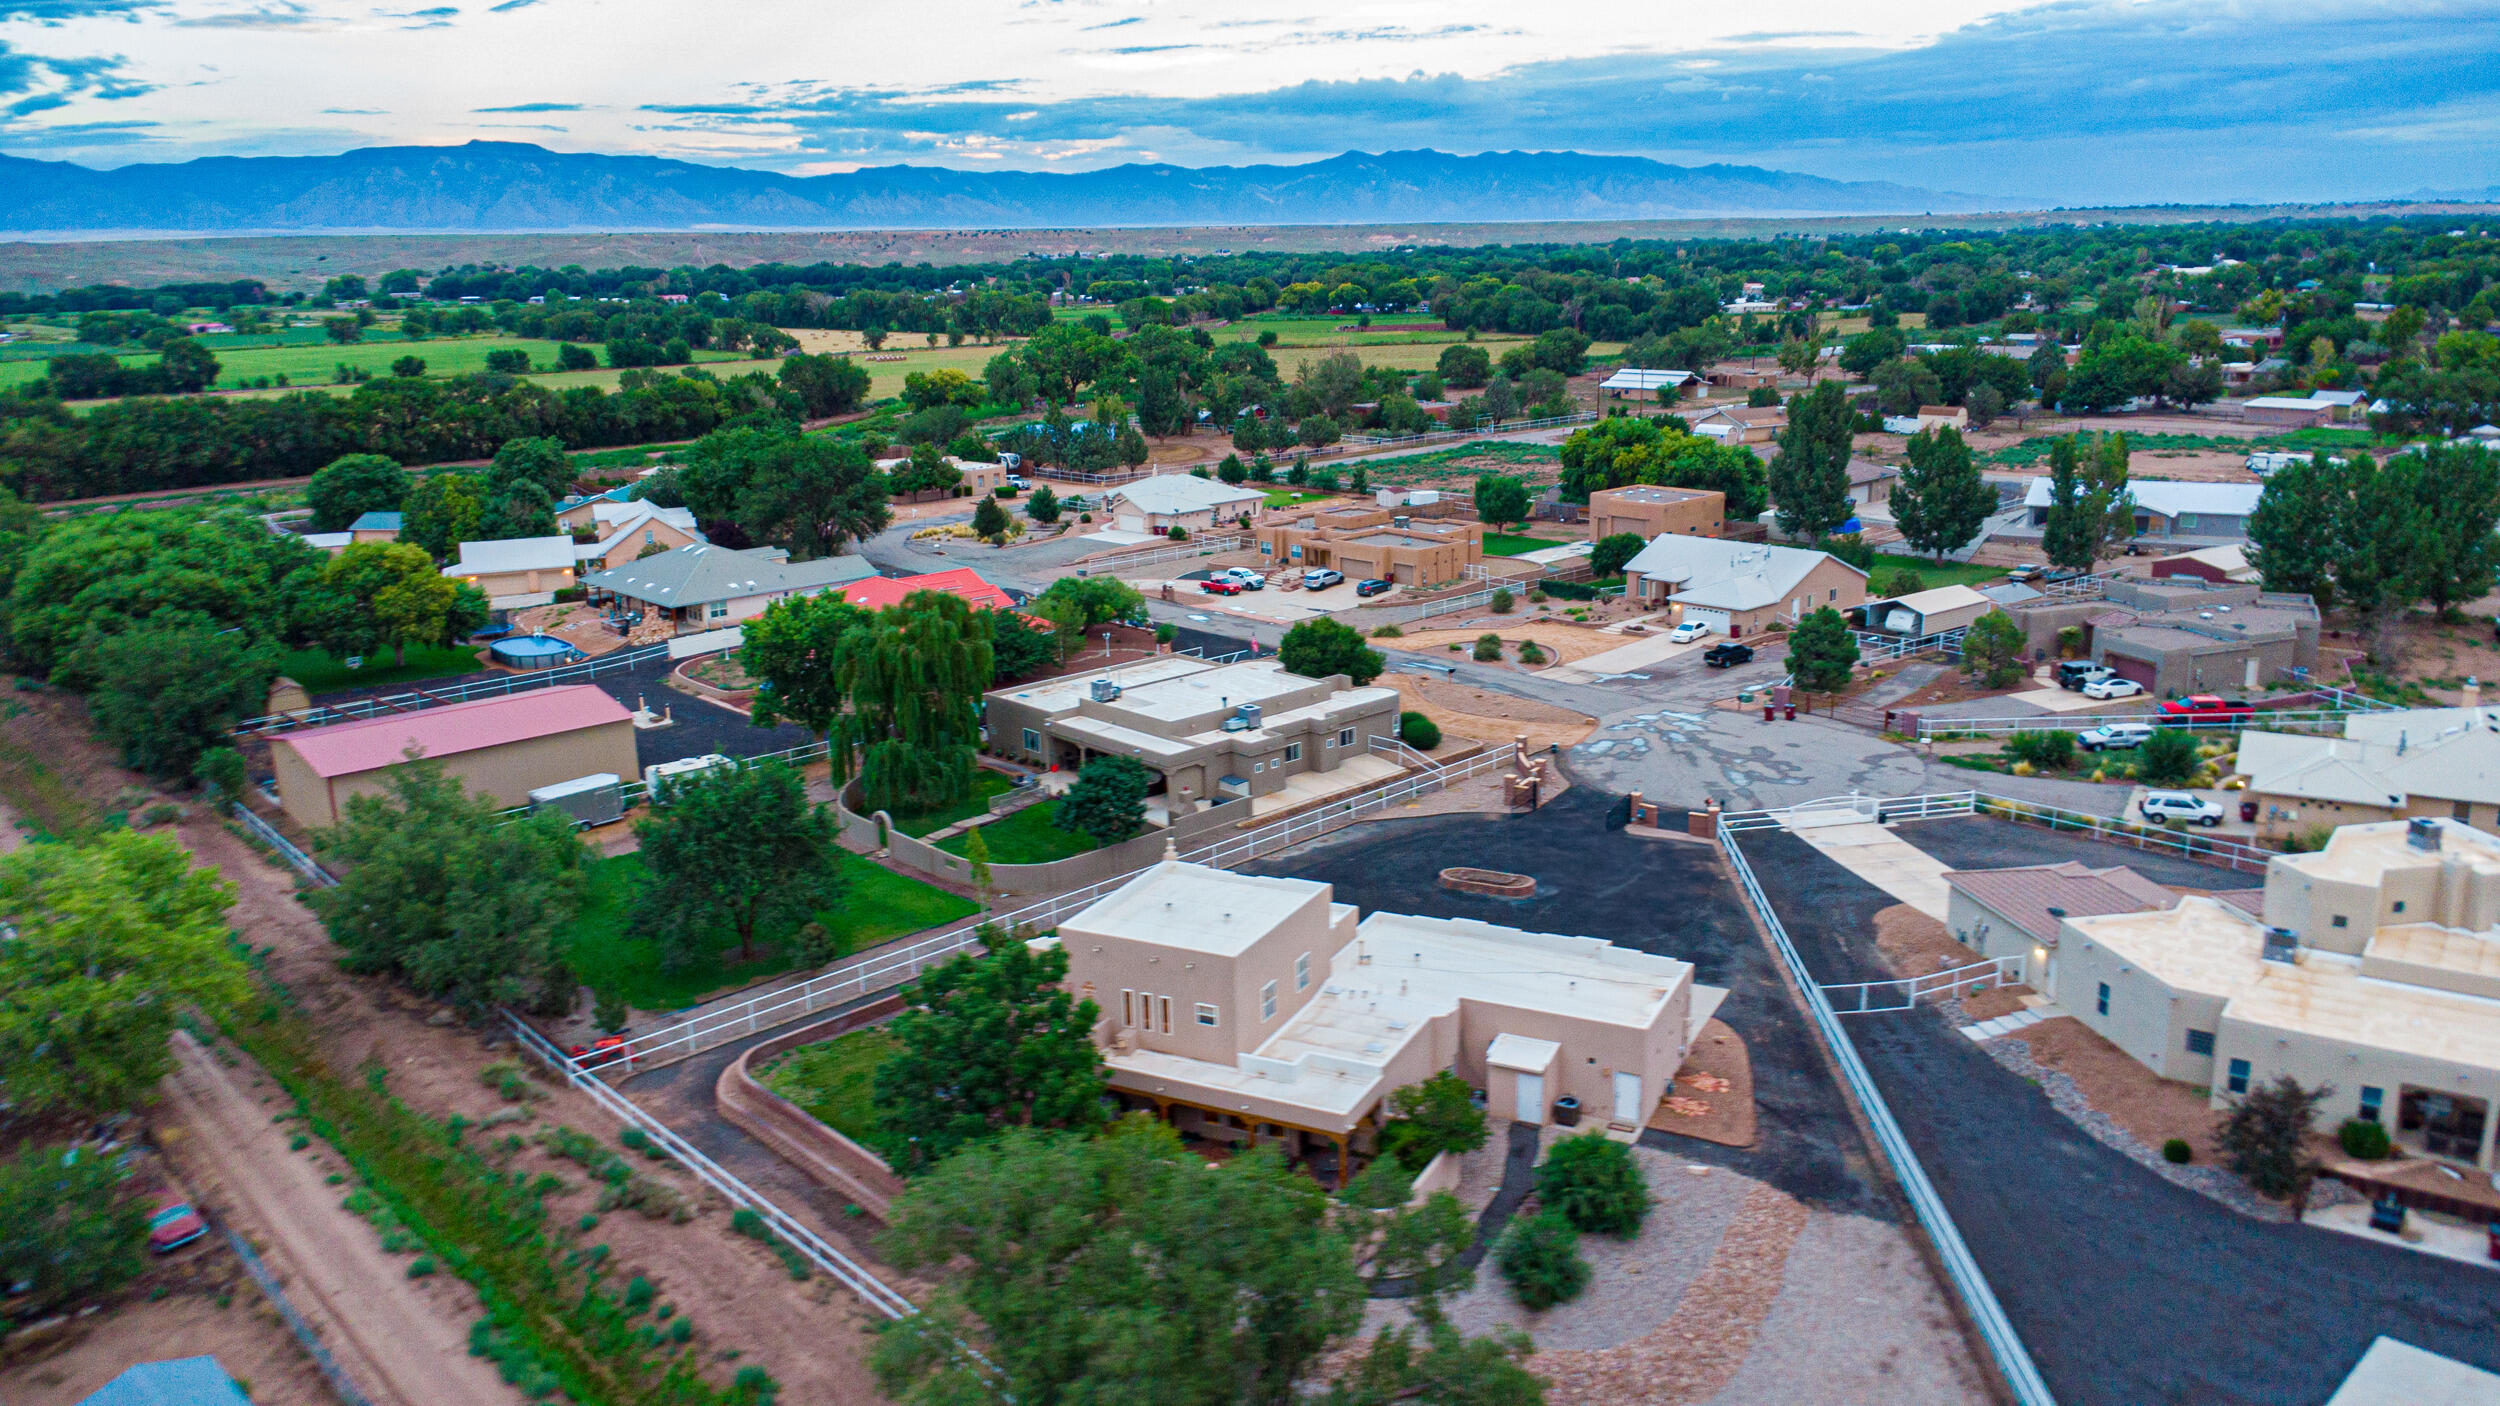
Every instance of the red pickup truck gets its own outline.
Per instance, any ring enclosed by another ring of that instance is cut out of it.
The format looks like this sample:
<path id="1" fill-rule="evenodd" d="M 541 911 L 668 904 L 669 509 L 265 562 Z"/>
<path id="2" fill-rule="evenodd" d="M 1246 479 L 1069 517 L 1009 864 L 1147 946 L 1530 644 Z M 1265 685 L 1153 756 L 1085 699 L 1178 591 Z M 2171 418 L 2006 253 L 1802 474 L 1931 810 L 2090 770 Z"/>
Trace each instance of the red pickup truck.
<path id="1" fill-rule="evenodd" d="M 2245 699 L 2229 699 L 2214 695 L 2191 695 L 2164 702 L 2161 711 L 2169 717 L 2202 722 L 2247 722 L 2255 713 L 2254 705 Z"/>

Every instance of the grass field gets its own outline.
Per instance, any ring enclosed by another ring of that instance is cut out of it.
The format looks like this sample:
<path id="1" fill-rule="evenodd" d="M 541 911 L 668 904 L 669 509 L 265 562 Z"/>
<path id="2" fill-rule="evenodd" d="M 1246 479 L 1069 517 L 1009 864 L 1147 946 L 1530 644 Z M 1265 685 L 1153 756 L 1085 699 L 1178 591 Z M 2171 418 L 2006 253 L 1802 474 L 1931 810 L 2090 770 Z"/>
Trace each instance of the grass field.
<path id="1" fill-rule="evenodd" d="M 764 1071 L 761 1079 L 769 1087 L 827 1125 L 855 1141 L 868 1145 L 876 1132 L 873 1092 L 875 1070 L 899 1048 L 896 1040 L 883 1027 L 870 1027 L 791 1051 Z"/>
<path id="2" fill-rule="evenodd" d="M 2142 456 L 2209 451 L 2238 453 L 2260 450 L 2338 450 L 2370 447 L 2379 438 L 2365 429 L 2311 428 L 2255 437 L 2218 436 L 2151 433 L 2126 435 L 2132 453 Z M 2028 466 L 2044 462 L 2061 435 L 2037 435 L 1984 455 L 1981 461 L 1993 465 Z"/>
<path id="3" fill-rule="evenodd" d="M 2006 579 L 2006 567 L 1949 562 L 1938 564 L 1928 559 L 1879 554 L 1870 575 L 1881 576 L 1898 569 L 1909 569 L 1922 578 L 1922 589 L 1931 589 L 1949 585 L 1967 585 L 1976 586 L 2001 583 Z"/>
<path id="4" fill-rule="evenodd" d="M 481 646 L 472 645 L 449 648 L 410 647 L 405 664 L 393 666 L 388 655 L 369 656 L 363 668 L 350 670 L 343 659 L 315 650 L 297 650 L 282 656 L 279 673 L 298 682 L 312 695 L 353 688 L 366 688 L 417 680 L 479 672 Z"/>
<path id="5" fill-rule="evenodd" d="M 1333 497 L 1334 495 L 1287 489 L 1270 491 L 1266 494 L 1265 505 L 1270 508 L 1287 507 Z"/>
<path id="6" fill-rule="evenodd" d="M 639 855 L 628 854 L 594 861 L 589 892 L 580 914 L 559 938 L 577 975 L 596 991 L 619 996 L 644 1011 L 676 1010 L 721 989 L 770 976 L 788 968 L 792 960 L 776 946 L 786 932 L 759 932 L 756 959 L 738 961 L 734 935 L 724 928 L 712 935 L 712 946 L 687 967 L 674 973 L 662 969 L 657 943 L 628 935 L 631 902 L 648 875 Z M 848 953 L 895 937 L 969 917 L 979 910 L 976 903 L 844 852 L 836 852 L 835 866 L 846 882 L 836 906 L 813 915 L 837 939 L 839 952 Z"/>
<path id="7" fill-rule="evenodd" d="M 986 813 L 992 799 L 1012 788 L 1012 780 L 1004 774 L 984 768 L 976 770 L 972 795 L 955 804 L 924 811 L 888 812 L 895 828 L 902 834 L 916 838 L 966 819 Z"/>
<path id="8" fill-rule="evenodd" d="M 1057 808 L 1054 802 L 1042 802 L 1024 808 L 1003 819 L 979 827 L 993 863 L 1041 863 L 1069 857 L 1098 848 L 1096 841 L 1088 835 L 1059 828 L 1052 820 Z M 970 831 L 938 841 L 938 849 L 961 856 L 964 852 Z"/>
<path id="9" fill-rule="evenodd" d="M 1487 533 L 1483 540 L 1484 555 L 1508 557 L 1567 544 L 1556 540 L 1499 533 Z"/>
<path id="10" fill-rule="evenodd" d="M 203 338 L 215 351 L 220 363 L 217 389 L 243 389 L 259 378 L 287 375 L 293 389 L 317 389 L 328 386 L 339 364 L 361 369 L 377 379 L 389 376 L 391 363 L 410 354 L 424 360 L 429 378 L 484 372 L 488 352 L 516 348 L 529 350 L 534 367 L 554 366 L 558 342 L 497 336 L 428 339 L 416 342 L 401 341 L 396 334 L 368 332 L 366 341 L 346 346 L 320 340 L 276 344 L 259 337 L 245 339 L 249 344 L 230 348 L 213 346 L 224 338 Z M 0 360 L 0 390 L 24 384 L 43 377 L 49 356 L 62 354 L 60 343 L 40 358 Z M 553 387 L 583 384 L 613 385 L 618 372 L 602 368 L 587 372 L 545 374 L 535 378 Z M 778 360 L 758 361 L 733 353 L 706 350 L 695 353 L 697 363 L 710 369 L 725 363 L 751 363 L 752 367 L 778 368 Z M 125 365 L 144 366 L 156 360 L 153 352 L 121 355 Z"/>

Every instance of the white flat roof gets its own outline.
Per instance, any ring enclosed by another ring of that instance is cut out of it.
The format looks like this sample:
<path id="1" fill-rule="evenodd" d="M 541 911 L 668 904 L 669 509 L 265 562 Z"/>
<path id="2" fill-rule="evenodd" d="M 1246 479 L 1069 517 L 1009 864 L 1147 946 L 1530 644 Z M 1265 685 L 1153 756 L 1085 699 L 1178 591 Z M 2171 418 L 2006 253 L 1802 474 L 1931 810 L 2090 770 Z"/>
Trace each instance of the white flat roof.
<path id="1" fill-rule="evenodd" d="M 1331 975 L 1342 983 L 1452 1005 L 1464 998 L 1645 1029 L 1692 970 L 1688 963 L 1609 944 L 1600 939 L 1529 931 L 1468 919 L 1448 919 L 1374 912 L 1358 925 L 1357 955 L 1369 957 L 1369 965 L 1348 965 L 1345 952 Z"/>
<path id="2" fill-rule="evenodd" d="M 2326 1406 L 2500 1406 L 2500 1376 L 2386 1336 L 2378 1336 Z"/>
<path id="3" fill-rule="evenodd" d="M 1488 1045 L 1485 1062 L 1494 1067 L 1540 1073 L 1553 1065 L 1560 1052 L 1560 1043 L 1506 1032 L 1495 1037 Z"/>
<path id="4" fill-rule="evenodd" d="M 1237 955 L 1317 897 L 1327 895 L 1330 886 L 1313 881 L 1238 874 L 1209 866 L 1166 859 L 1063 923 L 1069 929 L 1218 955 Z"/>
<path id="5" fill-rule="evenodd" d="M 1176 654 L 1112 668 L 1062 676 L 1021 687 L 996 691 L 997 695 L 1052 713 L 1070 710 L 1088 696 L 1094 682 L 1107 678 L 1127 689 L 1141 687 L 1154 682 L 1206 671 L 1217 667 L 1203 660 Z"/>
<path id="6" fill-rule="evenodd" d="M 1223 706 L 1256 703 L 1313 687 L 1322 681 L 1285 672 L 1281 663 L 1271 659 L 1212 667 L 1127 688 L 1121 698 L 1109 706 L 1159 721 L 1177 721 L 1212 712 Z"/>

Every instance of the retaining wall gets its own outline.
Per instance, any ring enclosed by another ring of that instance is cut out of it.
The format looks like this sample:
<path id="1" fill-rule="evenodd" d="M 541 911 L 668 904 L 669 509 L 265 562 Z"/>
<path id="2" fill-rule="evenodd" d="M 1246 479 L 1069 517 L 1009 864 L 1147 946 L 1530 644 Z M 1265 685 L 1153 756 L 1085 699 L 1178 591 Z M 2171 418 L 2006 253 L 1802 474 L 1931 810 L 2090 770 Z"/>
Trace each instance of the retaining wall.
<path id="1" fill-rule="evenodd" d="M 1055 861 L 1032 864 L 991 863 L 991 890 L 1002 895 L 1054 894 L 1108 880 L 1149 864 L 1161 857 L 1167 839 L 1186 843 L 1217 830 L 1247 824 L 1253 819 L 1248 798 L 1234 798 L 1179 819 L 1168 829 L 1151 829 L 1124 842 Z M 835 805 L 844 833 L 877 847 L 880 818 L 885 820 L 883 847 L 894 864 L 961 886 L 971 886 L 969 860 L 894 830 L 884 812 L 857 813 L 858 790 L 856 780 L 838 792 Z"/>
<path id="2" fill-rule="evenodd" d="M 716 1107 L 727 1121 L 745 1131 L 814 1180 L 846 1198 L 883 1224 L 904 1188 L 902 1180 L 874 1153 L 806 1112 L 753 1077 L 751 1067 L 800 1046 L 827 1040 L 884 1020 L 903 1009 L 901 994 L 890 994 L 846 1013 L 797 1028 L 751 1047 L 724 1069 L 715 1086 Z"/>

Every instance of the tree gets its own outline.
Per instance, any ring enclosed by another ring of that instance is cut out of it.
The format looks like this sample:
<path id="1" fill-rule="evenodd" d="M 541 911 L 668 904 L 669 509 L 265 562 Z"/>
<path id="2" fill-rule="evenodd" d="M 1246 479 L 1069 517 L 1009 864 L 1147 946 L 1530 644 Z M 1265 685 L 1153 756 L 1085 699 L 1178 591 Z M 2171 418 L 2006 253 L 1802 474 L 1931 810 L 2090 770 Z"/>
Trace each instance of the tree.
<path id="1" fill-rule="evenodd" d="M 1418 1172 L 1441 1152 L 1469 1153 L 1483 1146 L 1488 1136 L 1486 1115 L 1474 1102 L 1473 1090 L 1452 1071 L 1444 1069 L 1421 1082 L 1394 1090 L 1389 1098 L 1392 1119 L 1382 1127 L 1380 1142 L 1384 1154 L 1392 1157 L 1410 1173 Z"/>
<path id="2" fill-rule="evenodd" d="M 1858 643 L 1838 611 L 1827 606 L 1809 613 L 1790 631 L 1788 657 L 1797 687 L 1813 692 L 1836 693 L 1847 686 L 1860 653 Z"/>
<path id="3" fill-rule="evenodd" d="M 185 336 L 167 342 L 161 350 L 155 373 L 165 391 L 177 394 L 195 393 L 213 385 L 221 368 L 218 359 L 203 345 Z"/>
<path id="4" fill-rule="evenodd" d="M 415 759 L 392 770 L 383 793 L 348 798 L 341 821 L 321 836 L 321 849 L 348 861 L 342 881 L 307 898 L 341 948 L 348 970 L 395 975 L 421 994 L 449 1001 L 467 1018 L 482 1019 L 500 1005 L 525 1004 L 570 1007 L 574 986 L 556 942 L 578 910 L 587 884 L 587 855 L 566 816 L 550 809 L 507 820 L 493 798 L 470 795 L 436 763 Z"/>
<path id="5" fill-rule="evenodd" d="M 85 843 L 28 845 L 0 859 L 0 919 L 12 936 L 0 943 L 0 1068 L 5 1068 L 12 1114 L 22 1119 L 61 1115 L 92 1119 L 145 1104 L 173 1065 L 168 1041 L 183 1010 L 197 1007 L 213 1022 L 248 1000 L 251 988 L 229 939 L 225 916 L 234 891 L 210 869 L 196 869 L 177 842 L 119 831 Z"/>
<path id="6" fill-rule="evenodd" d="M 1991 610 L 1972 623 L 1965 633 L 1962 643 L 1963 670 L 1978 676 L 1986 688 L 2002 688 L 2022 677 L 2021 655 L 2026 643 L 2026 634 L 2022 627 L 2002 610 Z"/>
<path id="7" fill-rule="evenodd" d="M 25 1296 L 22 1311 L 30 1318 L 70 1308 L 127 1284 L 146 1269 L 150 1209 L 127 1192 L 128 1174 L 116 1159 L 86 1146 L 29 1144 L 0 1166 L 0 1277 Z"/>
<path id="8" fill-rule="evenodd" d="M 569 493 L 575 473 L 561 441 L 550 437 L 525 437 L 508 440 L 497 449 L 487 472 L 486 483 L 489 493 L 502 492 L 515 482 L 533 483 L 552 500 Z"/>
<path id="9" fill-rule="evenodd" d="M 1499 423 L 1519 415 L 1519 401 L 1513 382 L 1507 377 L 1494 377 L 1473 406 L 1480 422 Z"/>
<path id="10" fill-rule="evenodd" d="M 867 401 L 871 388 L 871 378 L 865 367 L 854 362 L 846 355 L 825 354 L 813 355 L 798 354 L 785 357 L 777 375 L 780 385 L 799 396 L 809 419 L 841 416 L 857 409 Z"/>
<path id="11" fill-rule="evenodd" d="M 2089 572 L 2117 541 L 2134 536 L 2134 502 L 2127 486 L 2129 451 L 2124 434 L 2102 435 L 2087 460 L 2081 435 L 2069 435 L 2051 443 L 2051 500 L 2043 533 L 2043 549 L 2053 566 Z"/>
<path id="12" fill-rule="evenodd" d="M 1548 1213 L 1560 1213 L 1578 1231 L 1628 1238 L 1637 1233 L 1653 1200 L 1646 1181 L 1626 1146 L 1611 1139 L 1602 1131 L 1594 1130 L 1556 1141 L 1535 1173 L 1538 1198 Z"/>
<path id="13" fill-rule="evenodd" d="M 1329 1345 L 1361 1324 L 1365 1291 L 1342 1233 L 1330 1227 L 1327 1199 L 1264 1148 L 1211 1169 L 1162 1124 L 1132 1117 L 1097 1139 L 1011 1129 L 974 1155 L 958 1156 L 909 1187 L 881 1244 L 898 1269 L 946 1275 L 919 1314 L 884 1329 L 872 1359 L 882 1389 L 904 1406 L 946 1406 L 1001 1395 L 1029 1404 L 1151 1400 L 1187 1406 L 1290 1406 Z M 986 1360 L 973 1360 L 959 1345 L 977 1337 Z"/>
<path id="14" fill-rule="evenodd" d="M 361 342 L 363 328 L 353 317 L 331 317 L 323 320 L 325 334 L 331 342 L 342 345 Z"/>
<path id="15" fill-rule="evenodd" d="M 1436 374 L 1448 388 L 1471 389 L 1485 386 L 1492 377 L 1492 361 L 1489 353 L 1482 347 L 1465 343 L 1454 343 L 1443 348 L 1436 361 Z"/>
<path id="16" fill-rule="evenodd" d="M 995 610 L 993 614 L 993 682 L 1001 685 L 1023 678 L 1057 661 L 1060 657 L 1057 633 L 1036 628 L 1019 611 Z"/>
<path id="17" fill-rule="evenodd" d="M 1578 1233 L 1569 1220 L 1554 1210 L 1544 1210 L 1533 1216 L 1516 1216 L 1496 1249 L 1497 1267 L 1522 1305 L 1532 1311 L 1541 1311 L 1576 1298 L 1585 1290 L 1591 1271 L 1577 1251 Z"/>
<path id="18" fill-rule="evenodd" d="M 2340 542 L 2350 490 L 2347 467 L 2322 451 L 2311 459 L 2291 461 L 2268 476 L 2248 523 L 2251 561 L 2260 571 L 2267 591 L 2311 595 L 2322 612 L 2334 604 L 2334 570 L 2343 553 Z"/>
<path id="19" fill-rule="evenodd" d="M 2138 749 L 2136 763 L 2138 776 L 2149 785 L 2183 785 L 2193 779 L 2200 763 L 2196 738 L 2192 733 L 2182 729 L 2157 729 Z"/>
<path id="20" fill-rule="evenodd" d="M 1062 512 L 1060 501 L 1047 482 L 1036 485 L 1026 504 L 1026 515 L 1032 521 L 1046 525 L 1057 522 Z"/>
<path id="21" fill-rule="evenodd" d="M 865 539 L 884 530 L 891 518 L 883 479 L 858 444 L 817 437 L 777 435 L 749 444 L 756 452 L 744 465 L 744 485 L 736 500 L 735 520 L 750 536 L 786 546 L 800 559 L 834 556 L 852 538 Z"/>
<path id="22" fill-rule="evenodd" d="M 954 803 L 969 792 L 979 736 L 979 707 L 994 674 L 991 613 L 975 611 L 959 597 L 937 591 L 918 591 L 841 634 L 836 645 L 834 682 L 847 708 L 827 720 L 835 780 L 848 781 L 855 761 L 867 809 L 923 810 Z"/>
<path id="23" fill-rule="evenodd" d="M 365 655 L 391 649 L 395 663 L 404 663 L 408 644 L 442 647 L 484 626 L 490 611 L 478 587 L 443 575 L 421 549 L 401 542 L 354 543 L 337 554 L 321 572 L 306 609 L 306 631 L 325 648 L 339 655 Z"/>
<path id="24" fill-rule="evenodd" d="M 490 489 L 482 506 L 478 528 L 481 540 L 507 540 L 558 535 L 558 529 L 553 513 L 553 501 L 541 486 L 526 479 L 517 479 L 498 489 Z"/>
<path id="25" fill-rule="evenodd" d="M 1944 394 L 1942 382 L 1924 358 L 1898 357 L 1877 366 L 1868 380 L 1876 388 L 1878 405 L 1886 415 L 1914 416 L 1922 406 L 1941 402 Z"/>
<path id="26" fill-rule="evenodd" d="M 792 596 L 770 603 L 763 614 L 744 623 L 740 663 L 745 672 L 765 685 L 756 695 L 753 717 L 758 726 L 771 726 L 784 721 L 797 722 L 822 737 L 846 705 L 839 665 L 842 637 L 871 620 L 870 614 L 831 592 L 810 596 Z"/>
<path id="27" fill-rule="evenodd" d="M 634 912 L 635 929 L 658 944 L 666 970 L 680 970 L 700 959 L 723 921 L 737 937 L 740 961 L 753 961 L 758 928 L 796 927 L 815 912 L 837 905 L 843 885 L 835 864 L 834 825 L 824 808 L 807 804 L 804 777 L 784 763 L 773 761 L 746 768 L 718 768 L 670 786 L 667 806 L 655 808 L 634 829 L 651 879 Z"/>
<path id="28" fill-rule="evenodd" d="M 426 369 L 425 359 L 412 355 L 404 355 L 393 360 L 390 366 L 393 377 L 408 379 L 423 377 Z"/>
<path id="29" fill-rule="evenodd" d="M 1396 1325 L 1382 1332 L 1352 1370 L 1332 1384 L 1326 1406 L 1539 1406 L 1543 1404 L 1544 1383 L 1521 1364 L 1534 1350 L 1532 1341 L 1517 1329 L 1503 1328 L 1481 1337 L 1467 1338 L 1429 1298 L 1416 1306 L 1416 1326 Z M 1419 1354 L 1414 1339 L 1418 1327 L 1425 1345 Z"/>
<path id="30" fill-rule="evenodd" d="M 1609 535 L 1593 543 L 1590 559 L 1593 577 L 1598 580 L 1608 580 L 1621 575 L 1627 563 L 1647 546 L 1646 540 L 1637 533 L 1622 532 Z"/>
<path id="31" fill-rule="evenodd" d="M 873 1097 L 880 1137 L 889 1162 L 908 1176 L 928 1173 L 967 1145 L 1008 1128 L 1092 1129 L 1104 1120 L 1102 1059 L 1091 1033 L 1100 1011 L 1064 988 L 1067 954 L 1058 948 L 1033 949 L 1021 937 L 984 927 L 985 955 L 961 954 L 919 976 L 903 993 L 905 1006 L 888 1027 L 898 1049 L 875 1074 Z"/>
<path id="32" fill-rule="evenodd" d="M 403 503 L 404 521 L 398 541 L 417 546 L 438 562 L 452 557 L 461 541 L 476 540 L 485 505 L 477 480 L 463 473 L 436 473 L 417 480 L 407 493 Z"/>
<path id="33" fill-rule="evenodd" d="M 1891 508 L 1897 528 L 1910 546 L 1941 561 L 1946 554 L 1967 545 L 1998 506 L 1996 491 L 1984 481 L 1969 447 L 1957 429 L 1945 426 L 1911 435 L 1907 445 L 1908 462 L 1891 496 Z"/>
<path id="34" fill-rule="evenodd" d="M 1153 777 L 1143 765 L 1130 757 L 1100 756 L 1085 763 L 1077 780 L 1057 802 L 1052 822 L 1060 828 L 1092 836 L 1100 844 L 1112 844 L 1131 837 L 1143 828 L 1145 817 L 1144 800 Z"/>
<path id="35" fill-rule="evenodd" d="M 1065 604 L 1073 608 L 1080 630 L 1141 617 L 1145 609 L 1144 597 L 1136 587 L 1116 577 L 1105 575 L 1084 577 L 1060 577 L 1035 598 L 1035 603 Z"/>
<path id="36" fill-rule="evenodd" d="M 1526 521 L 1532 511 L 1532 498 L 1524 482 L 1516 476 L 1486 473 L 1476 479 L 1473 498 L 1475 510 L 1482 521 L 1497 526 L 1515 526 Z"/>
<path id="37" fill-rule="evenodd" d="M 1008 516 L 995 497 L 984 496 L 976 506 L 970 525 L 976 536 L 994 543 L 1002 540 L 1008 533 L 1012 525 Z"/>
<path id="38" fill-rule="evenodd" d="M 2319 1105 L 2333 1092 L 2331 1086 L 2305 1088 L 2289 1074 L 2283 1074 L 2239 1097 L 2217 1123 L 2216 1141 L 2230 1158 L 2231 1170 L 2245 1178 L 2253 1189 L 2270 1198 L 2305 1197 L 2307 1187 L 2320 1168 L 2306 1146 Z"/>
<path id="39" fill-rule="evenodd" d="M 202 752 L 225 745 L 234 722 L 263 712 L 277 664 L 274 652 L 238 631 L 226 631 L 196 617 L 186 620 L 168 610 L 140 627 L 114 635 L 95 637 L 84 651 L 83 671 L 98 681 L 88 703 L 100 731 L 120 747 L 124 763 L 160 780 L 187 780 Z"/>
<path id="40" fill-rule="evenodd" d="M 1820 347 L 1805 339 L 1792 337 L 1783 342 L 1777 354 L 1777 363 L 1784 373 L 1794 376 L 1807 377 L 1810 386 L 1813 373 L 1818 369 L 1820 358 Z"/>
<path id="41" fill-rule="evenodd" d="M 1779 436 L 1781 452 L 1769 469 L 1771 495 L 1778 508 L 1777 523 L 1784 534 L 1820 539 L 1850 516 L 1847 472 L 1856 413 L 1840 383 L 1828 382 L 1791 400 L 1788 423 Z"/>
<path id="42" fill-rule="evenodd" d="M 1385 669 L 1385 657 L 1367 645 L 1359 632 L 1333 619 L 1324 617 L 1300 622 L 1287 631 L 1280 644 L 1278 658 L 1285 671 L 1310 678 L 1321 678 L 1343 673 L 1357 688 L 1366 685 Z"/>
<path id="43" fill-rule="evenodd" d="M 398 512 L 409 489 L 409 477 L 398 462 L 382 455 L 356 454 L 338 458 L 315 473 L 306 487 L 306 500 L 312 511 L 311 532 L 341 532 L 366 512 Z"/>
<path id="44" fill-rule="evenodd" d="M 2416 461 L 2407 471 L 2421 511 L 2412 561 L 2419 583 L 2419 593 L 2444 620 L 2453 620 L 2460 604 L 2480 599 L 2492 590 L 2500 552 L 2500 454 L 2476 447 L 2430 444 L 2397 457 Z"/>

